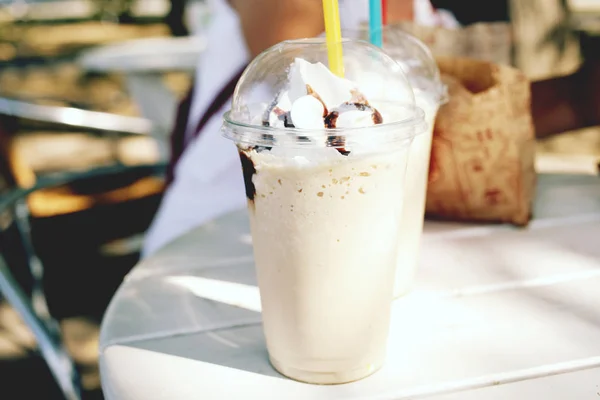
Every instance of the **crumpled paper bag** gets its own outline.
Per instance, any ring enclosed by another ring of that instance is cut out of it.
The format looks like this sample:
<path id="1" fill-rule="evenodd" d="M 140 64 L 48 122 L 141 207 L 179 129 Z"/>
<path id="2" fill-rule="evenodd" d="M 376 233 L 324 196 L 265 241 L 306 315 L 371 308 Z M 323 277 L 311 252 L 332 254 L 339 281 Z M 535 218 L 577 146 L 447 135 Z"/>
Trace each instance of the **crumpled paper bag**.
<path id="1" fill-rule="evenodd" d="M 513 68 L 488 62 L 461 58 L 437 58 L 443 80 L 448 87 L 450 101 L 441 107 L 436 120 L 432 148 L 426 206 L 426 214 L 430 217 L 462 221 L 508 222 L 520 226 L 527 225 L 531 217 L 535 183 L 534 157 L 535 137 L 530 104 L 530 83 L 523 73 Z"/>
<path id="2" fill-rule="evenodd" d="M 512 53 L 513 37 L 511 24 L 504 22 L 489 22 L 472 24 L 464 27 L 452 28 L 437 26 L 426 26 L 410 21 L 402 21 L 393 25 L 418 38 L 428 46 L 434 56 L 447 56 L 471 58 L 483 60 L 506 65 L 512 65 Z"/>

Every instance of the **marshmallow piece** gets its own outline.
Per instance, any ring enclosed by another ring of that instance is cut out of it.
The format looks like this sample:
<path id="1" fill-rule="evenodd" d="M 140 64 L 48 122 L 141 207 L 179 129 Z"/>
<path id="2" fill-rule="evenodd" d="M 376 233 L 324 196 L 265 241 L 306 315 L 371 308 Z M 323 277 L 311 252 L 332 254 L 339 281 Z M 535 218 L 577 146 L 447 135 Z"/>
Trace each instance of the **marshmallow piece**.
<path id="1" fill-rule="evenodd" d="M 289 97 L 292 102 L 307 94 L 307 84 L 320 96 L 328 110 L 331 109 L 349 100 L 351 96 L 351 91 L 355 88 L 353 83 L 345 79 L 339 77 L 332 73 L 326 66 L 321 63 L 317 63 L 313 64 L 301 58 L 296 58 L 290 69 L 289 78 L 290 84 Z"/>
<path id="2" fill-rule="evenodd" d="M 296 128 L 307 129 L 320 129 L 324 128 L 324 123 L 323 116 L 324 108 L 322 103 L 312 95 L 306 95 L 299 98 L 293 102 L 291 110 L 291 116 L 292 122 Z"/>

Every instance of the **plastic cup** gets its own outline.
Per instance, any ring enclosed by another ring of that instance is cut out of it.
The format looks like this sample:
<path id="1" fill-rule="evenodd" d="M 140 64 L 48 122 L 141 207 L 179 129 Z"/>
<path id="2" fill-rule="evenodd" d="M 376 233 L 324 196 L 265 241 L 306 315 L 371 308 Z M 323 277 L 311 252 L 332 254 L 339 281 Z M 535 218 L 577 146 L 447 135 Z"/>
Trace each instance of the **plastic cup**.
<path id="1" fill-rule="evenodd" d="M 424 220 L 428 174 L 432 141 L 435 118 L 440 105 L 448 99 L 445 85 L 441 82 L 439 70 L 434 58 L 425 44 L 415 37 L 402 31 L 399 27 L 387 26 L 383 28 L 383 49 L 401 65 L 413 89 L 417 106 L 424 110 L 428 128 L 425 134 L 415 137 L 410 149 L 407 168 L 406 195 L 404 202 L 400 233 L 397 269 L 395 281 L 394 297 L 399 297 L 409 292 L 414 285 L 419 259 L 419 252 Z M 364 40 L 368 40 L 370 34 L 366 25 L 359 29 L 343 31 L 344 36 Z"/>
<path id="2" fill-rule="evenodd" d="M 266 113 L 289 88 L 289 72 L 298 56 L 309 62 L 327 64 L 327 50 L 324 38 L 282 42 L 267 50 L 253 61 L 243 75 L 235 91 L 231 110 L 224 117 L 223 135 L 233 140 L 239 149 L 245 181 L 257 277 L 261 295 L 263 324 L 270 361 L 279 372 L 295 380 L 320 384 L 337 384 L 361 379 L 378 370 L 384 362 L 400 230 L 401 205 L 405 194 L 405 176 L 409 147 L 414 137 L 426 129 L 423 112 L 415 104 L 412 90 L 401 68 L 381 50 L 365 42 L 342 40 L 345 76 L 382 115 L 383 123 L 366 127 L 301 129 L 276 127 L 264 122 Z"/>

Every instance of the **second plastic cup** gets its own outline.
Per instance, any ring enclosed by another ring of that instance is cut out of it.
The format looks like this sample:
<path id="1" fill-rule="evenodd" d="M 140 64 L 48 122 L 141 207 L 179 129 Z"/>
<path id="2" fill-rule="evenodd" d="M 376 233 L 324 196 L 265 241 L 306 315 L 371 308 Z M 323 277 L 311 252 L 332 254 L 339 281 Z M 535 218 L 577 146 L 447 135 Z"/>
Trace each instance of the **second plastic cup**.
<path id="1" fill-rule="evenodd" d="M 433 132 L 436 115 L 440 105 L 448 99 L 445 85 L 441 82 L 438 68 L 434 59 L 426 45 L 416 38 L 393 26 L 388 26 L 383 29 L 383 49 L 401 65 L 413 89 L 417 106 L 424 110 L 428 129 L 426 133 L 415 138 L 410 149 L 407 169 L 406 194 L 401 222 L 397 268 L 395 282 L 394 297 L 399 297 L 409 292 L 414 284 L 419 258 L 419 252 L 424 220 L 429 165 Z M 368 40 L 368 26 L 364 25 L 361 29 L 344 31 L 344 36 L 361 39 Z"/>
<path id="2" fill-rule="evenodd" d="M 263 324 L 270 361 L 277 370 L 288 377 L 309 383 L 332 384 L 354 381 L 370 375 L 382 366 L 385 357 L 398 246 L 402 202 L 405 195 L 405 176 L 409 146 L 414 137 L 426 129 L 422 112 L 415 104 L 411 88 L 399 65 L 379 49 L 363 42 L 343 40 L 345 79 L 336 77 L 327 70 L 327 47 L 322 39 L 283 42 L 268 50 L 254 60 L 243 75 L 235 92 L 231 111 L 225 115 L 224 135 L 234 141 L 240 153 L 245 181 L 258 282 L 261 295 Z M 323 108 L 310 99 L 307 95 L 318 99 Z M 310 103 L 311 107 L 301 107 L 300 101 Z M 331 127 L 332 118 L 337 121 L 337 128 Z M 305 92 L 294 101 L 298 91 Z M 373 121 L 367 124 L 361 116 Z M 304 128 L 295 127 L 301 121 Z"/>

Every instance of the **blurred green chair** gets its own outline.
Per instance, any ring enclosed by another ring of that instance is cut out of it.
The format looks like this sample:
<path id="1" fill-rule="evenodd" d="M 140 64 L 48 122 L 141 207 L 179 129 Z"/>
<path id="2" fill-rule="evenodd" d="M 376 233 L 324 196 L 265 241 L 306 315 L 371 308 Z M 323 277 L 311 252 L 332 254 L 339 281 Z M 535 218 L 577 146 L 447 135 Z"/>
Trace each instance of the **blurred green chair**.
<path id="1" fill-rule="evenodd" d="M 64 171 L 38 176 L 12 149 L 16 132 L 28 121 L 55 127 L 57 132 L 70 126 L 94 135 L 109 134 L 111 138 L 145 134 L 150 125 L 146 120 L 65 107 L 46 106 L 9 99 L 0 99 L 0 269 L 0 293 L 19 314 L 35 335 L 40 350 L 66 399 L 80 399 L 79 378 L 74 364 L 64 348 L 58 322 L 63 318 L 79 315 L 91 316 L 99 321 L 114 292 L 127 272 L 138 261 L 141 240 L 160 202 L 164 188 L 165 164 L 124 165 L 116 160 L 113 164 L 81 171 Z"/>

